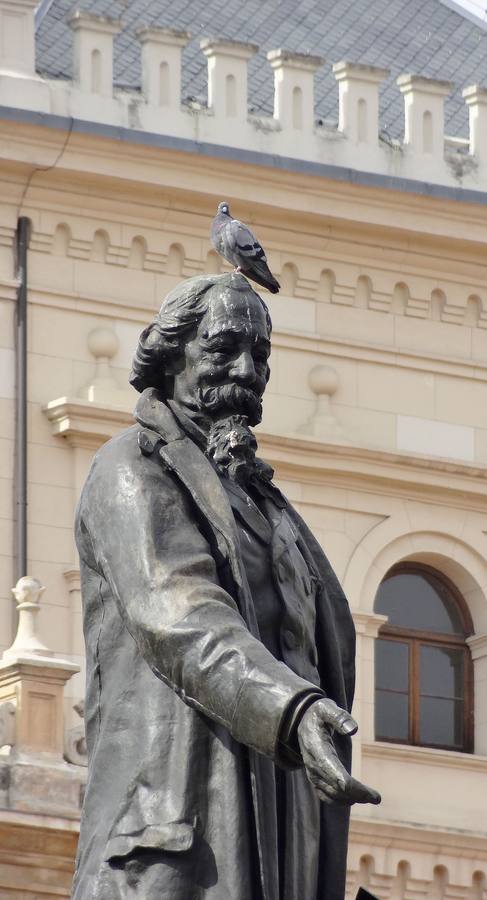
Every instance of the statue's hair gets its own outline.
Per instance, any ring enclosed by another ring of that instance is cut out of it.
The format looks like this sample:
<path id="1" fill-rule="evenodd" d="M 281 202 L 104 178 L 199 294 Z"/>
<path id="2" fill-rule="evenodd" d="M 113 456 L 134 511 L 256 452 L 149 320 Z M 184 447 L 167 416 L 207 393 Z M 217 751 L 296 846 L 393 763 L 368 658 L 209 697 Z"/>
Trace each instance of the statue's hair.
<path id="1" fill-rule="evenodd" d="M 151 323 L 141 333 L 133 360 L 129 381 L 136 390 L 140 392 L 149 387 L 157 388 L 165 395 L 169 378 L 178 359 L 182 357 L 184 345 L 197 328 L 201 320 L 208 310 L 210 289 L 218 284 L 223 291 L 236 290 L 254 290 L 243 276 L 237 273 L 227 273 L 222 275 L 196 276 L 179 284 L 165 298 L 158 313 Z M 272 328 L 270 316 L 266 305 L 257 293 L 253 292 L 262 305 L 265 313 L 269 334 Z"/>

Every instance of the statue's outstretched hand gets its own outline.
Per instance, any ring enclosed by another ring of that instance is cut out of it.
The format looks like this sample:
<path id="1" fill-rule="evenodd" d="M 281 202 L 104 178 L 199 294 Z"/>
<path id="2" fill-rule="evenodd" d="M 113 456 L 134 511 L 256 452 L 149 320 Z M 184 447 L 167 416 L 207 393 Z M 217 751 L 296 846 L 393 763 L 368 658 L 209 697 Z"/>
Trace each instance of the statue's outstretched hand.
<path id="1" fill-rule="evenodd" d="M 308 778 L 315 788 L 321 800 L 327 803 L 338 803 L 344 805 L 351 805 L 355 803 L 368 803 L 379 804 L 381 800 L 380 794 L 352 777 L 340 762 L 333 744 L 333 731 L 346 735 L 353 735 L 357 730 L 357 723 L 346 711 L 340 708 L 331 699 L 323 698 L 315 702 L 307 709 L 298 725 L 297 734 L 302 757 L 304 762 Z"/>

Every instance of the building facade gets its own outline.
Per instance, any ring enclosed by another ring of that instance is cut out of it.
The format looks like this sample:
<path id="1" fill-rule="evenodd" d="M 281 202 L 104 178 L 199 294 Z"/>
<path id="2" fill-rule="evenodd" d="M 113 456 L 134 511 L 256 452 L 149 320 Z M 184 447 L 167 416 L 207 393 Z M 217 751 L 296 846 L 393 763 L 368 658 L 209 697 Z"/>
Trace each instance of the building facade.
<path id="1" fill-rule="evenodd" d="M 181 55 L 190 38 L 182 25 L 144 24 L 125 51 L 138 47 L 141 87 L 113 85 L 113 42 L 124 26 L 94 2 L 62 21 L 73 40 L 72 77 L 47 77 L 35 61 L 34 0 L 0 0 L 0 533 L 0 744 L 0 898 L 68 897 L 85 772 L 82 731 L 83 647 L 78 563 L 73 536 L 74 508 L 94 451 L 131 422 L 136 396 L 126 381 L 137 337 L 169 290 L 187 276 L 226 269 L 209 244 L 209 225 L 221 198 L 257 232 L 283 290 L 276 298 L 264 294 L 274 322 L 271 374 L 259 436 L 260 454 L 275 467 L 278 484 L 305 518 L 327 553 L 350 600 L 358 635 L 354 774 L 382 792 L 382 805 L 353 810 L 347 898 L 362 885 L 382 900 L 425 898 L 487 899 L 487 517 L 487 205 L 487 90 L 470 81 L 454 85 L 419 71 L 401 73 L 393 89 L 404 108 L 405 138 L 380 139 L 379 88 L 389 74 L 382 66 L 333 59 L 333 66 L 308 53 L 269 48 L 266 77 L 274 88 L 274 115 L 248 114 L 247 68 L 258 48 L 247 42 L 201 36 L 200 59 L 207 64 L 208 104 L 181 101 Z M 27 275 L 27 479 L 28 483 L 27 572 L 19 572 L 15 498 L 19 479 L 18 386 L 18 283 Z M 325 64 L 336 78 L 337 126 L 315 122 L 314 78 Z M 455 89 L 463 89 L 469 136 L 445 137 L 444 99 Z M 16 245 L 19 217 L 30 220 L 26 270 L 19 269 Z M 12 590 L 20 574 L 39 579 L 16 586 L 23 632 L 14 643 L 18 620 Z M 39 5 L 46 17 L 55 15 L 57 0 Z"/>

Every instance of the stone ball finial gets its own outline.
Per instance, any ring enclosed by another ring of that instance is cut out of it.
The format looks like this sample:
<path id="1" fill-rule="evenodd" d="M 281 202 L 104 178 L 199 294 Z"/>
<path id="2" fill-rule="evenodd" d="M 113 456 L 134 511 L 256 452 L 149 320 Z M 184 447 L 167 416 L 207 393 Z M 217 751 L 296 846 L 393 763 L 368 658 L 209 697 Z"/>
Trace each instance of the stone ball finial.
<path id="1" fill-rule="evenodd" d="M 339 381 L 338 375 L 335 369 L 330 366 L 324 365 L 317 365 L 310 370 L 308 377 L 309 386 L 315 395 L 327 395 L 330 397 L 334 395 L 338 387 Z"/>
<path id="2" fill-rule="evenodd" d="M 97 359 L 112 359 L 116 354 L 119 348 L 119 341 L 114 331 L 107 327 L 99 327 L 91 331 L 88 335 L 87 342 L 90 353 Z"/>
<path id="3" fill-rule="evenodd" d="M 12 590 L 18 605 L 27 602 L 38 605 L 41 594 L 45 591 L 45 588 L 37 578 L 30 576 L 25 576 L 20 578 L 16 585 Z"/>

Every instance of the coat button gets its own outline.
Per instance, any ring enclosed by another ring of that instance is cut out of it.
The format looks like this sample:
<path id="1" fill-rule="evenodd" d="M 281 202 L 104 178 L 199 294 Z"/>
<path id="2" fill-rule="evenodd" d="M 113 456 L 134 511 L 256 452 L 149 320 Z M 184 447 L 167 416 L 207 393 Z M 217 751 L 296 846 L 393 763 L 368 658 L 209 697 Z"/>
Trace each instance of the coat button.
<path id="1" fill-rule="evenodd" d="M 298 639 L 295 633 L 291 629 L 285 628 L 283 634 L 284 642 L 289 649 L 293 650 L 297 648 L 298 644 Z"/>

